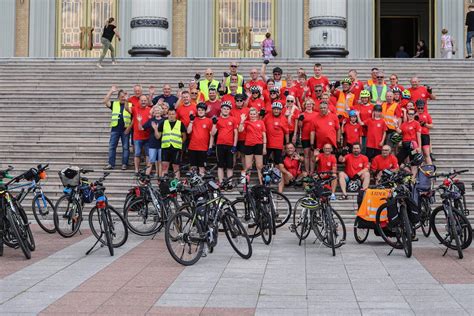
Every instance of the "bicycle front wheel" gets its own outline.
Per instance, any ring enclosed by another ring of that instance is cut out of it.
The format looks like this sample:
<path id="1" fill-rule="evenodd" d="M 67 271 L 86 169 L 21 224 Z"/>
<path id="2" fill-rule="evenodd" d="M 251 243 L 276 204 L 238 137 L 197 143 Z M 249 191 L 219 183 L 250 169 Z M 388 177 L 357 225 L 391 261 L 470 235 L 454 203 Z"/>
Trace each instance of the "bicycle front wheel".
<path id="1" fill-rule="evenodd" d="M 52 234 L 56 232 L 53 216 L 54 212 L 54 206 L 49 198 L 41 194 L 37 194 L 34 198 L 32 202 L 32 211 L 36 221 L 41 228 L 46 232 Z"/>
<path id="2" fill-rule="evenodd" d="M 128 231 L 127 226 L 121 214 L 112 207 L 113 206 L 108 205 L 106 210 L 104 211 L 107 215 L 109 228 L 111 236 L 113 248 L 117 248 L 125 244 L 128 238 Z M 88 220 L 91 231 L 96 238 L 99 239 L 102 244 L 107 245 L 104 234 L 100 238 L 101 230 L 101 226 L 102 220 L 100 216 L 100 212 L 98 211 L 97 207 L 93 207 L 89 213 Z"/>
<path id="3" fill-rule="evenodd" d="M 24 231 L 25 235 L 26 236 L 25 241 L 28 247 L 31 251 L 35 250 L 36 246 L 33 234 L 31 230 L 29 222 L 26 213 L 22 207 L 19 203 L 16 203 L 16 208 L 19 215 L 22 220 L 21 225 L 21 230 Z"/>
<path id="4" fill-rule="evenodd" d="M 56 203 L 54 207 L 54 212 L 53 216 L 55 228 L 58 233 L 63 237 L 68 238 L 74 236 L 78 231 L 82 222 L 82 207 L 78 200 L 68 195 L 63 195 Z"/>
<path id="5" fill-rule="evenodd" d="M 10 228 L 13 235 L 16 238 L 17 242 L 26 258 L 31 260 L 31 251 L 27 244 L 27 234 L 23 227 L 22 223 L 23 221 L 19 214 L 14 211 L 9 207 L 7 207 L 7 217 L 10 224 Z"/>
<path id="6" fill-rule="evenodd" d="M 112 242 L 112 237 L 109 222 L 109 220 L 105 210 L 101 210 L 100 212 L 99 210 L 101 220 L 100 223 L 102 230 L 103 233 L 105 237 L 105 243 L 108 248 L 109 252 L 111 256 L 114 256 L 114 248 Z"/>
<path id="7" fill-rule="evenodd" d="M 457 250 L 453 234 L 454 233 L 452 229 L 450 229 L 450 224 L 447 213 L 443 206 L 439 206 L 431 213 L 430 223 L 434 234 L 440 243 L 449 248 L 455 250 Z M 455 230 L 460 237 L 459 238 L 461 244 L 461 248 L 465 249 L 471 245 L 472 241 L 472 227 L 468 220 L 465 216 L 455 209 L 453 209 L 452 212 L 456 222 L 458 223 Z M 445 229 L 444 230 L 440 230 L 439 226 Z"/>
<path id="8" fill-rule="evenodd" d="M 143 198 L 139 198 L 130 203 L 124 211 L 124 218 L 126 222 L 129 229 L 134 233 L 140 236 L 149 236 L 154 234 L 160 230 L 163 226 L 163 222 L 160 214 L 161 210 L 157 210 L 151 200 L 147 200 Z"/>
<path id="9" fill-rule="evenodd" d="M 296 202 L 293 214 L 293 228 L 295 233 L 299 240 L 299 244 L 301 245 L 301 241 L 305 240 L 309 236 L 310 232 L 310 219 L 309 221 L 311 210 L 303 207 L 301 203 L 304 198 L 301 198 Z"/>
<path id="10" fill-rule="evenodd" d="M 430 220 L 431 214 L 431 205 L 429 201 L 429 198 L 425 197 L 421 197 L 420 202 L 420 208 L 421 212 L 420 217 L 420 224 L 423 234 L 425 237 L 429 237 L 431 230 Z"/>
<path id="11" fill-rule="evenodd" d="M 270 191 L 271 196 L 271 200 L 275 213 L 275 224 L 276 228 L 279 228 L 286 224 L 290 220 L 292 213 L 292 206 L 288 198 L 283 194 L 272 188 Z"/>
<path id="12" fill-rule="evenodd" d="M 246 199 L 242 198 L 237 198 L 239 199 L 234 200 L 230 205 L 235 212 L 240 222 L 241 222 L 250 238 L 254 238 L 260 236 L 260 228 L 258 224 L 258 220 L 255 216 L 255 213 L 251 206 Z"/>
<path id="13" fill-rule="evenodd" d="M 222 220 L 225 234 L 229 242 L 236 253 L 241 257 L 245 259 L 249 259 L 252 254 L 252 246 L 248 235 L 244 227 L 236 215 L 229 211 L 224 213 Z"/>
<path id="14" fill-rule="evenodd" d="M 405 254 L 407 258 L 410 258 L 412 254 L 412 228 L 411 223 L 408 217 L 406 205 L 401 205 L 400 208 L 400 214 L 401 212 L 403 223 L 398 227 L 400 228 L 401 240 Z"/>
<path id="15" fill-rule="evenodd" d="M 264 244 L 269 245 L 271 242 L 273 233 L 272 228 L 272 219 L 270 214 L 271 210 L 269 209 L 268 205 L 264 204 L 262 204 L 262 208 L 257 225 L 260 229 L 262 239 L 264 243 Z"/>
<path id="16" fill-rule="evenodd" d="M 347 234 L 345 224 L 340 214 L 331 207 L 327 206 L 326 212 L 331 216 L 332 228 L 331 230 L 328 226 L 328 219 L 325 220 L 322 208 L 318 208 L 313 210 L 311 218 L 311 226 L 317 237 L 326 247 L 332 247 L 332 245 L 328 239 L 328 236 L 331 232 L 335 248 L 341 247 L 345 242 Z"/>

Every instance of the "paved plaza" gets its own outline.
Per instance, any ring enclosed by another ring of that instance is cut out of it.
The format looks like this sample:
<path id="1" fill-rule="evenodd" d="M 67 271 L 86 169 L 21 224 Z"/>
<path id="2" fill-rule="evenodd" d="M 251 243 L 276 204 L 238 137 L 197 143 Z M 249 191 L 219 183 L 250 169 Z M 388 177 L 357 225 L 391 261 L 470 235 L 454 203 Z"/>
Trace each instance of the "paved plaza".
<path id="1" fill-rule="evenodd" d="M 253 257 L 244 261 L 233 252 L 223 234 L 215 251 L 191 267 L 184 267 L 176 263 L 169 255 L 161 234 L 154 239 L 130 235 L 128 242 L 122 248 L 116 249 L 115 257 L 110 257 L 106 248 L 102 248 L 85 257 L 85 253 L 95 240 L 86 229 L 72 239 L 64 239 L 57 235 L 48 235 L 33 225 L 37 246 L 31 261 L 25 260 L 20 250 L 6 248 L 4 257 L 0 259 L 0 314 L 7 315 L 254 315 L 474 315 L 474 249 L 465 250 L 465 259 L 459 261 L 453 252 L 442 258 L 443 251 L 432 236 L 428 239 L 421 237 L 414 245 L 414 257 L 407 259 L 402 251 L 396 250 L 388 257 L 389 247 L 372 234 L 364 245 L 359 245 L 353 239 L 352 226 L 348 225 L 348 242 L 337 251 L 337 257 L 332 257 L 329 249 L 315 242 L 313 235 L 300 247 L 296 238 L 286 227 L 279 229 L 272 244 L 266 247 L 259 238 L 253 242 Z"/>

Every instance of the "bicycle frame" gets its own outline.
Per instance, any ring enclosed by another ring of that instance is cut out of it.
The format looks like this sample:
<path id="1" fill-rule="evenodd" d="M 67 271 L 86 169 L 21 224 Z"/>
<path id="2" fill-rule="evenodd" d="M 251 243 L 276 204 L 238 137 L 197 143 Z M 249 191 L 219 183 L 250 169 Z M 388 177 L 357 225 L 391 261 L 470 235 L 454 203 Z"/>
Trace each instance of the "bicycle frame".
<path id="1" fill-rule="evenodd" d="M 37 181 L 33 180 L 30 182 L 24 183 L 16 185 L 10 185 L 9 190 L 15 190 L 13 189 L 24 188 L 20 191 L 20 193 L 17 197 L 17 202 L 22 203 L 28 194 L 32 192 L 37 196 L 41 196 L 41 200 L 44 208 L 47 208 L 47 202 L 41 186 L 40 182 L 35 182 Z M 41 209 L 41 205 L 39 205 L 40 201 L 38 198 L 36 202 L 38 208 Z M 23 189 L 27 186 L 27 190 Z"/>

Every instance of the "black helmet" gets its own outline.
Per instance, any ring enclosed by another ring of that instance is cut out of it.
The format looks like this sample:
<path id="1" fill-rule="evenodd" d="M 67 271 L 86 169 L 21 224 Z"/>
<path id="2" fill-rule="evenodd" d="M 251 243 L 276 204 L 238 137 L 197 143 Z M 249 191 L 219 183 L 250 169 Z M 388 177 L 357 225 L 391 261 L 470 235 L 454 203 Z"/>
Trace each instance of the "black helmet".
<path id="1" fill-rule="evenodd" d="M 259 87 L 257 86 L 251 86 L 250 88 L 250 92 L 253 93 L 259 93 L 260 95 L 260 91 L 261 92 Z"/>
<path id="2" fill-rule="evenodd" d="M 207 105 L 205 103 L 201 102 L 197 104 L 196 108 L 198 109 L 202 109 L 206 111 L 207 109 Z"/>
<path id="3" fill-rule="evenodd" d="M 424 158 L 423 154 L 419 153 L 416 153 L 411 160 L 411 165 L 414 166 L 418 166 L 422 164 L 424 160 Z"/>
<path id="4" fill-rule="evenodd" d="M 373 110 L 377 112 L 382 112 L 382 106 L 380 105 L 375 105 Z"/>
<path id="5" fill-rule="evenodd" d="M 271 73 L 278 73 L 282 74 L 283 72 L 281 68 L 279 67 L 275 67 L 274 69 L 273 67 L 273 72 Z"/>
<path id="6" fill-rule="evenodd" d="M 424 108 L 425 106 L 425 101 L 422 99 L 418 99 L 416 102 L 416 107 L 419 108 Z"/>
<path id="7" fill-rule="evenodd" d="M 276 87 L 273 87 L 269 89 L 270 94 L 272 92 L 274 92 L 278 94 L 280 93 L 280 89 Z"/>

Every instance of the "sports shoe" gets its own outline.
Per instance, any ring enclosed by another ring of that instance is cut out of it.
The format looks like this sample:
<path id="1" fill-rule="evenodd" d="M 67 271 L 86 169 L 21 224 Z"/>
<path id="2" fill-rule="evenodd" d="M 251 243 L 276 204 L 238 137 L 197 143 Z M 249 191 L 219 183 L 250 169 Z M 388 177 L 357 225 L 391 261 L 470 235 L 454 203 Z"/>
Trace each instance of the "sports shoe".
<path id="1" fill-rule="evenodd" d="M 330 197 L 331 202 L 332 201 L 335 201 L 336 200 L 336 196 L 333 192 Z"/>
<path id="2" fill-rule="evenodd" d="M 108 165 L 104 167 L 104 170 L 111 170 L 115 168 L 111 165 L 109 164 L 108 164 Z"/>
<path id="3" fill-rule="evenodd" d="M 470 59 L 472 56 L 471 55 L 467 55 L 466 58 L 466 59 Z"/>
<path id="4" fill-rule="evenodd" d="M 128 166 L 124 164 L 123 166 L 122 164 L 121 170 L 127 170 L 127 168 Z"/>
<path id="5" fill-rule="evenodd" d="M 100 64 L 96 64 L 96 65 L 98 68 L 102 68 L 104 67 Z"/>

